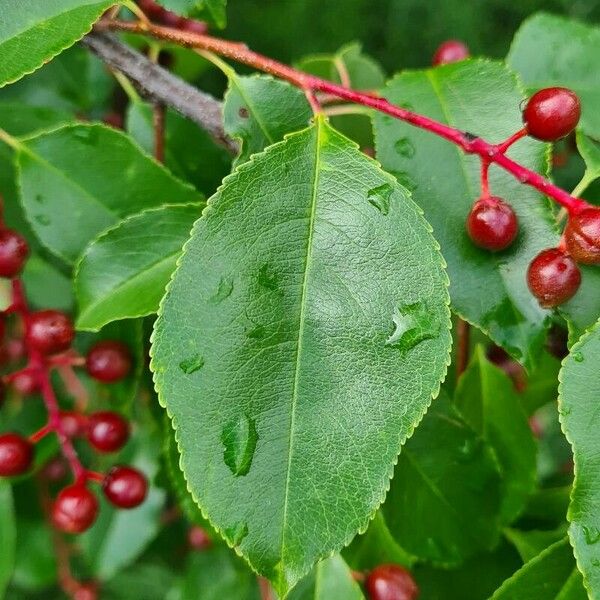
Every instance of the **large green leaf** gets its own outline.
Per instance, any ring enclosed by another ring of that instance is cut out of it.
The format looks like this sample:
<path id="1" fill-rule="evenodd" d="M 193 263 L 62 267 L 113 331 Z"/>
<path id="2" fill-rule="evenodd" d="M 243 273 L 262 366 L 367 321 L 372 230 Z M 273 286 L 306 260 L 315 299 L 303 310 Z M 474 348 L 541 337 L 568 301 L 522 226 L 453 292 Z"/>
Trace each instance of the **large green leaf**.
<path id="1" fill-rule="evenodd" d="M 568 539 L 564 538 L 550 546 L 528 562 L 511 577 L 504 582 L 493 595 L 491 600 L 586 600 L 587 596 L 582 584 L 581 574 L 577 571 Z"/>
<path id="2" fill-rule="evenodd" d="M 188 237 L 193 223 L 200 215 L 200 207 L 196 205 L 180 205 L 148 210 L 125 219 L 93 240 L 86 249 L 77 265 L 74 284 L 79 305 L 79 314 L 76 325 L 80 329 L 97 330 L 111 321 L 148 315 L 156 312 L 183 246 Z"/>
<path id="3" fill-rule="evenodd" d="M 68 262 L 73 262 L 85 247 L 97 234 L 126 217 L 148 208 L 169 204 L 198 202 L 202 197 L 189 186 L 176 179 L 165 169 L 144 153 L 125 134 L 104 126 L 79 124 L 58 129 L 22 141 L 17 156 L 21 200 L 27 216 L 36 235 L 51 251 Z"/>
<path id="4" fill-rule="evenodd" d="M 2 546 L 2 550 L 0 553 L 0 597 L 3 597 L 7 586 L 13 575 L 16 549 L 17 532 L 13 502 L 11 487 L 8 482 L 0 480 L 0 538 Z"/>
<path id="5" fill-rule="evenodd" d="M 349 567 L 339 555 L 335 555 L 316 564 L 312 572 L 299 583 L 289 596 L 289 600 L 363 600 L 364 596 L 359 586 L 353 578 Z"/>
<path id="6" fill-rule="evenodd" d="M 598 478 L 600 477 L 598 428 L 600 424 L 600 414 L 598 410 L 598 400 L 600 393 L 600 372 L 598 368 L 600 357 L 600 325 L 597 325 L 573 347 L 571 353 L 565 360 L 560 374 L 559 399 L 559 412 L 563 430 L 573 448 L 575 468 L 575 480 L 568 513 L 568 519 L 570 523 L 569 534 L 575 553 L 578 565 L 582 572 L 592 598 L 600 598 L 600 490 L 598 486 Z"/>
<path id="7" fill-rule="evenodd" d="M 224 131 L 231 137 L 239 140 L 241 145 L 240 153 L 236 160 L 238 164 L 247 160 L 253 154 L 261 151 L 266 147 L 281 140 L 286 134 L 306 127 L 312 114 L 309 104 L 301 91 L 287 83 L 265 75 L 239 76 L 233 70 L 225 68 L 230 83 L 225 98 L 223 110 Z"/>
<path id="8" fill-rule="evenodd" d="M 455 402 L 465 418 L 488 442 L 495 451 L 502 471 L 504 488 L 502 514 L 504 522 L 510 522 L 520 514 L 535 486 L 536 478 L 536 446 L 524 409 L 509 377 L 500 369 L 487 360 L 483 348 L 478 345 L 471 363 L 459 381 L 456 391 Z"/>
<path id="9" fill-rule="evenodd" d="M 544 339 L 544 322 L 549 313 L 541 309 L 527 288 L 525 274 L 529 262 L 543 248 L 555 245 L 557 240 L 547 203 L 542 196 L 497 168 L 491 168 L 491 191 L 511 203 L 519 218 L 520 236 L 508 250 L 495 254 L 475 247 L 465 232 L 465 220 L 474 201 L 480 194 L 480 159 L 476 156 L 468 156 L 445 140 L 379 113 L 375 118 L 377 156 L 385 168 L 413 191 L 413 197 L 431 223 L 447 263 L 451 282 L 450 293 L 456 312 L 488 333 L 493 340 L 527 365 L 533 363 Z M 385 89 L 384 95 L 394 103 L 409 106 L 428 116 L 498 143 L 522 126 L 519 104 L 521 95 L 514 77 L 502 64 L 477 59 L 424 71 L 405 72 L 394 78 Z M 511 157 L 534 170 L 543 171 L 545 167 L 545 150 L 543 144 L 526 138 L 510 150 Z"/>
<path id="10" fill-rule="evenodd" d="M 445 394 L 433 403 L 423 421 L 402 450 L 383 510 L 390 532 L 406 551 L 424 561 L 447 565 L 457 565 L 477 552 L 490 549 L 498 542 L 500 531 L 500 475 L 494 454 L 479 435 L 465 423 L 457 409 L 450 402 Z"/>
<path id="11" fill-rule="evenodd" d="M 172 416 L 188 486 L 211 522 L 256 570 L 268 577 L 283 596 L 316 562 L 347 544 L 366 525 L 385 495 L 399 448 L 421 418 L 446 369 L 450 339 L 445 273 L 437 246 L 419 212 L 399 185 L 351 143 L 319 118 L 313 126 L 289 137 L 243 165 L 227 180 L 197 222 L 161 308 L 154 335 L 152 367 L 160 400 Z"/>
<path id="12" fill-rule="evenodd" d="M 62 51 L 74 43 L 90 30 L 92 25 L 109 6 L 117 2 L 113 0 L 16 0 L 3 0 L 0 16 L 0 54 L 3 58 L 0 62 L 0 87 L 16 80 L 40 67 Z"/>
<path id="13" fill-rule="evenodd" d="M 507 60 L 510 66 L 518 72 L 528 88 L 532 91 L 556 85 L 571 88 L 579 95 L 582 105 L 581 126 L 586 133 L 598 139 L 600 138 L 600 115 L 598 108 L 600 101 L 600 67 L 597 58 L 600 53 L 600 28 L 591 26 L 572 20 L 557 16 L 542 13 L 533 16 L 522 24 L 513 41 Z"/>

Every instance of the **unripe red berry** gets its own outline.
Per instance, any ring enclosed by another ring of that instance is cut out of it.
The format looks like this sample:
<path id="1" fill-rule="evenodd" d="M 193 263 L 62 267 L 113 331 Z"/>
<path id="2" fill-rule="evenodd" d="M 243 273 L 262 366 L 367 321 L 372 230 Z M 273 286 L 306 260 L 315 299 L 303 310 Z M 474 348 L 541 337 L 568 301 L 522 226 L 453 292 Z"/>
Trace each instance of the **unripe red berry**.
<path id="1" fill-rule="evenodd" d="M 192 526 L 188 531 L 188 542 L 190 547 L 194 550 L 198 551 L 202 551 L 208 548 L 212 545 L 211 539 L 203 528 L 198 526 Z"/>
<path id="2" fill-rule="evenodd" d="M 53 354 L 67 350 L 70 346 L 74 338 L 75 334 L 71 320 L 63 313 L 55 310 L 45 310 L 30 314 L 26 324 L 26 336 L 28 344 L 33 348 L 43 354 Z"/>
<path id="3" fill-rule="evenodd" d="M 39 391 L 39 383 L 34 374 L 29 371 L 25 370 L 17 373 L 12 377 L 10 384 L 15 392 L 22 396 L 26 396 L 31 395 Z"/>
<path id="4" fill-rule="evenodd" d="M 499 251 L 505 249 L 512 244 L 518 233 L 518 222 L 517 217 L 511 206 L 498 197 L 480 198 L 475 202 L 467 218 L 466 227 L 470 238 L 479 247 L 492 251 Z"/>
<path id="5" fill-rule="evenodd" d="M 127 376 L 131 369 L 132 361 L 128 347 L 123 343 L 116 341 L 101 341 L 94 345 L 89 351 L 86 358 L 86 368 L 88 373 L 94 378 L 104 383 L 111 383 L 122 379 Z"/>
<path id="6" fill-rule="evenodd" d="M 371 600 L 415 600 L 419 594 L 418 588 L 410 573 L 402 567 L 397 565 L 390 564 L 386 565 L 381 565 L 372 570 L 367 577 L 365 583 L 365 587 L 370 599 Z"/>
<path id="7" fill-rule="evenodd" d="M 9 278 L 14 278 L 19 275 L 23 268 L 29 253 L 28 245 L 25 239 L 15 231 L 8 229 L 0 229 L 0 277 Z"/>
<path id="8" fill-rule="evenodd" d="M 67 437 L 80 437 L 84 435 L 87 423 L 87 419 L 85 416 L 73 411 L 62 411 L 60 417 L 62 429 Z"/>
<path id="9" fill-rule="evenodd" d="M 530 290 L 543 308 L 552 308 L 564 303 L 576 294 L 581 282 L 581 273 L 576 263 L 573 259 L 558 248 L 551 248 L 543 251 L 534 258 L 530 264 L 527 273 L 527 282 Z"/>
<path id="10" fill-rule="evenodd" d="M 449 40 L 442 43 L 435 52 L 432 63 L 435 66 L 461 61 L 467 59 L 470 55 L 468 47 L 462 42 L 458 40 Z"/>
<path id="11" fill-rule="evenodd" d="M 574 215 L 570 216 L 565 231 L 565 241 L 567 249 L 575 261 L 579 263 L 593 265 L 600 264 L 600 208 L 590 207 L 582 210 Z"/>
<path id="12" fill-rule="evenodd" d="M 69 533 L 81 533 L 89 529 L 96 520 L 99 508 L 98 500 L 94 494 L 84 486 L 76 484 L 64 488 L 59 494 L 53 506 L 52 513 L 52 521 L 55 527 L 60 530 Z"/>
<path id="13" fill-rule="evenodd" d="M 552 87 L 543 89 L 534 94 L 528 101 L 523 112 L 523 119 L 529 135 L 543 141 L 555 141 L 569 134 L 577 126 L 581 113 L 581 108 L 578 96 L 570 90 L 562 87 Z"/>
<path id="14" fill-rule="evenodd" d="M 28 471 L 33 461 L 34 451 L 33 445 L 23 436 L 13 433 L 0 434 L 0 477 L 9 477 L 21 475 Z"/>
<path id="15" fill-rule="evenodd" d="M 100 452 L 114 452 L 120 450 L 126 443 L 129 437 L 129 424 L 122 416 L 114 412 L 106 411 L 102 411 L 91 415 L 88 422 L 87 435 L 89 443 Z"/>
<path id="16" fill-rule="evenodd" d="M 108 500 L 114 505 L 120 508 L 130 509 L 139 506 L 144 500 L 147 494 L 148 485 L 145 476 L 136 469 L 126 466 L 114 466 L 108 473 L 103 483 L 103 491 Z"/>

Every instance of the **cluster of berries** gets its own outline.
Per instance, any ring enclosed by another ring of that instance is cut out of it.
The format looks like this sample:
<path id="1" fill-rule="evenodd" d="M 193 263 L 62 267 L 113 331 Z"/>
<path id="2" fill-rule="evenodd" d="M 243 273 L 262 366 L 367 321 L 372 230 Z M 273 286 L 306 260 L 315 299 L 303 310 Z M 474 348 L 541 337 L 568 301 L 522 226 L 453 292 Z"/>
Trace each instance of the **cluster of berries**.
<path id="1" fill-rule="evenodd" d="M 168 27 L 175 28 L 192 33 L 202 34 L 206 34 L 208 29 L 206 23 L 199 21 L 182 17 L 173 12 L 163 8 L 153 0 L 138 0 L 138 6 L 150 20 Z"/>
<path id="2" fill-rule="evenodd" d="M 8 352 L 9 359 L 28 356 L 29 362 L 24 368 L 4 376 L 1 386 L 4 398 L 6 385 L 10 385 L 17 394 L 26 395 L 40 392 L 47 396 L 50 383 L 48 372 L 61 356 L 68 357 L 75 335 L 73 324 L 67 315 L 55 310 L 29 311 L 23 306 L 11 306 L 0 317 L 0 336 L 4 338 L 7 313 L 20 312 L 23 318 L 24 335 L 17 345 L 21 350 Z M 118 413 L 107 411 L 96 412 L 88 416 L 75 411 L 59 411 L 54 420 L 50 414 L 47 426 L 28 438 L 16 433 L 0 434 L 0 477 L 12 477 L 22 475 L 30 469 L 34 461 L 35 445 L 46 433 L 55 432 L 61 438 L 86 437 L 90 445 L 98 452 L 105 453 L 119 451 L 129 439 L 129 423 Z M 84 470 L 76 476 L 76 482 L 60 491 L 53 505 L 51 517 L 56 528 L 69 533 L 80 533 L 88 529 L 95 521 L 99 508 L 98 499 L 86 486 L 91 479 L 100 481 L 105 497 L 118 508 L 133 508 L 142 503 L 146 496 L 148 485 L 144 474 L 129 466 L 118 465 L 103 475 Z M 101 341 L 92 346 L 85 357 L 85 368 L 91 377 L 103 383 L 119 382 L 128 375 L 132 367 L 131 355 L 126 345 L 117 341 Z M 29 252 L 26 240 L 15 231 L 2 227 L 0 231 L 0 277 L 11 279 L 15 284 L 26 262 Z"/>

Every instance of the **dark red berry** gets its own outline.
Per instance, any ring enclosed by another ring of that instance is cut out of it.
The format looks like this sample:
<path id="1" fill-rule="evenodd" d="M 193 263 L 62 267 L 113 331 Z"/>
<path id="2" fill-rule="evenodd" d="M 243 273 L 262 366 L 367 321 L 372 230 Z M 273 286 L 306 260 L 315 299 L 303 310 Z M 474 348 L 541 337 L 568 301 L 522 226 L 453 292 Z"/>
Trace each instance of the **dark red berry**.
<path id="1" fill-rule="evenodd" d="M 464 60 L 470 56 L 468 47 L 462 42 L 458 40 L 449 40 L 442 43 L 435 52 L 432 62 L 434 66 L 442 65 L 456 62 Z"/>
<path id="2" fill-rule="evenodd" d="M 87 582 L 79 585 L 79 586 L 75 591 L 73 596 L 73 600 L 97 600 L 98 596 L 98 587 L 96 583 L 92 582 Z"/>
<path id="3" fill-rule="evenodd" d="M 64 313 L 54 310 L 46 310 L 37 312 L 30 315 L 26 324 L 26 336 L 28 344 L 34 349 L 44 354 L 52 354 L 64 351 L 70 347 L 75 335 L 71 320 Z"/>
<path id="4" fill-rule="evenodd" d="M 36 377 L 29 371 L 25 370 L 16 373 L 12 378 L 10 383 L 15 392 L 22 396 L 26 396 L 31 395 L 39 391 L 39 383 Z"/>
<path id="5" fill-rule="evenodd" d="M 164 26 L 175 28 L 180 28 L 185 20 L 184 18 L 171 11 L 166 10 L 158 17 Z"/>
<path id="6" fill-rule="evenodd" d="M 27 439 L 20 435 L 12 433 L 0 434 L 0 477 L 8 477 L 21 475 L 28 471 L 32 463 L 34 454 L 34 449 L 32 444 Z"/>
<path id="7" fill-rule="evenodd" d="M 192 526 L 188 531 L 188 542 L 190 547 L 194 550 L 198 551 L 202 551 L 210 547 L 212 543 L 211 539 L 203 528 L 198 526 Z"/>
<path id="8" fill-rule="evenodd" d="M 73 411 L 63 411 L 60 416 L 62 429 L 68 437 L 79 437 L 83 436 L 86 430 L 87 420 L 85 416 Z"/>
<path id="9" fill-rule="evenodd" d="M 115 129 L 124 129 L 124 119 L 123 115 L 117 112 L 112 111 L 105 114 L 103 118 L 103 122 L 107 125 Z"/>
<path id="10" fill-rule="evenodd" d="M 131 369 L 132 363 L 131 356 L 128 347 L 123 343 L 116 341 L 101 341 L 94 345 L 89 351 L 86 358 L 86 368 L 90 376 L 104 383 L 111 383 L 122 379 L 127 376 Z"/>
<path id="11" fill-rule="evenodd" d="M 546 341 L 546 350 L 557 359 L 561 360 L 567 356 L 569 352 L 568 347 L 568 330 L 564 327 L 554 324 L 550 327 Z"/>
<path id="12" fill-rule="evenodd" d="M 87 436 L 90 444 L 100 452 L 114 452 L 120 450 L 126 443 L 129 437 L 129 424 L 122 416 L 114 412 L 106 411 L 93 414 L 89 418 Z"/>
<path id="13" fill-rule="evenodd" d="M 381 565 L 372 570 L 367 577 L 365 583 L 365 587 L 370 599 L 371 600 L 413 600 L 417 598 L 419 594 L 418 588 L 410 573 L 402 567 L 397 565 L 389 564 L 387 565 Z"/>
<path id="14" fill-rule="evenodd" d="M 552 87 L 543 89 L 534 94 L 528 101 L 523 112 L 523 119 L 529 135 L 543 141 L 555 141 L 569 134 L 577 126 L 581 113 L 581 108 L 578 96 L 570 90 L 562 87 Z"/>
<path id="15" fill-rule="evenodd" d="M 54 483 L 60 482 L 67 476 L 68 470 L 67 465 L 63 459 L 59 457 L 54 457 L 47 462 L 42 469 L 41 474 L 47 481 Z"/>
<path id="16" fill-rule="evenodd" d="M 29 253 L 28 245 L 25 239 L 15 231 L 8 229 L 0 229 L 0 277 L 9 278 L 13 278 L 19 275 L 23 268 Z"/>
<path id="17" fill-rule="evenodd" d="M 534 258 L 530 264 L 527 273 L 527 282 L 530 290 L 543 308 L 551 308 L 559 305 L 570 299 L 577 291 L 581 282 L 581 273 L 575 261 L 565 253 L 557 248 L 551 248 L 543 251 Z"/>
<path id="18" fill-rule="evenodd" d="M 146 497 L 148 485 L 145 476 L 136 469 L 126 466 L 114 466 L 108 473 L 103 483 L 103 489 L 106 497 L 111 503 L 120 508 L 130 509 L 136 507 L 142 503 Z"/>
<path id="19" fill-rule="evenodd" d="M 142 11 L 151 19 L 157 19 L 161 16 L 165 9 L 159 5 L 153 0 L 138 0 L 138 4 Z"/>
<path id="20" fill-rule="evenodd" d="M 582 210 L 574 215 L 570 216 L 565 231 L 565 240 L 567 249 L 575 261 L 579 263 L 593 265 L 600 264 L 600 208 L 590 207 Z"/>
<path id="21" fill-rule="evenodd" d="M 184 19 L 180 25 L 180 29 L 190 33 L 194 33 L 202 35 L 207 33 L 208 29 L 207 25 L 204 22 L 191 19 Z"/>
<path id="22" fill-rule="evenodd" d="M 26 354 L 26 350 L 24 340 L 20 338 L 12 338 L 7 341 L 6 346 L 6 351 L 7 357 L 10 362 L 17 362 L 23 359 Z"/>
<path id="23" fill-rule="evenodd" d="M 59 494 L 53 506 L 52 513 L 52 521 L 55 527 L 60 530 L 69 533 L 81 533 L 89 529 L 96 519 L 99 508 L 98 500 L 92 492 L 82 485 L 75 484 L 64 488 Z"/>
<path id="24" fill-rule="evenodd" d="M 470 238 L 479 247 L 492 251 L 499 251 L 507 248 L 514 240 L 518 232 L 518 224 L 517 217 L 511 206 L 498 197 L 490 197 L 477 200 L 473 206 L 467 218 L 466 227 Z"/>

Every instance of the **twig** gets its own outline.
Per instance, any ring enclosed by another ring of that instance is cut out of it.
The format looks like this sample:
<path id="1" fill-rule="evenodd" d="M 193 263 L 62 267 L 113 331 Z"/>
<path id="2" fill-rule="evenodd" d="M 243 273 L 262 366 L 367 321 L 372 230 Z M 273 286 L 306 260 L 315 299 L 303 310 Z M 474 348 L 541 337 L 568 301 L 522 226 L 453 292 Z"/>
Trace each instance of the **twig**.
<path id="1" fill-rule="evenodd" d="M 456 374 L 458 378 L 466 369 L 469 361 L 470 339 L 470 324 L 462 319 L 458 319 L 457 324 L 457 345 L 456 368 Z"/>
<path id="2" fill-rule="evenodd" d="M 164 159 L 165 131 L 165 119 L 166 115 L 165 106 L 157 102 L 153 107 L 153 119 L 154 141 L 154 156 L 158 162 L 163 163 Z"/>

